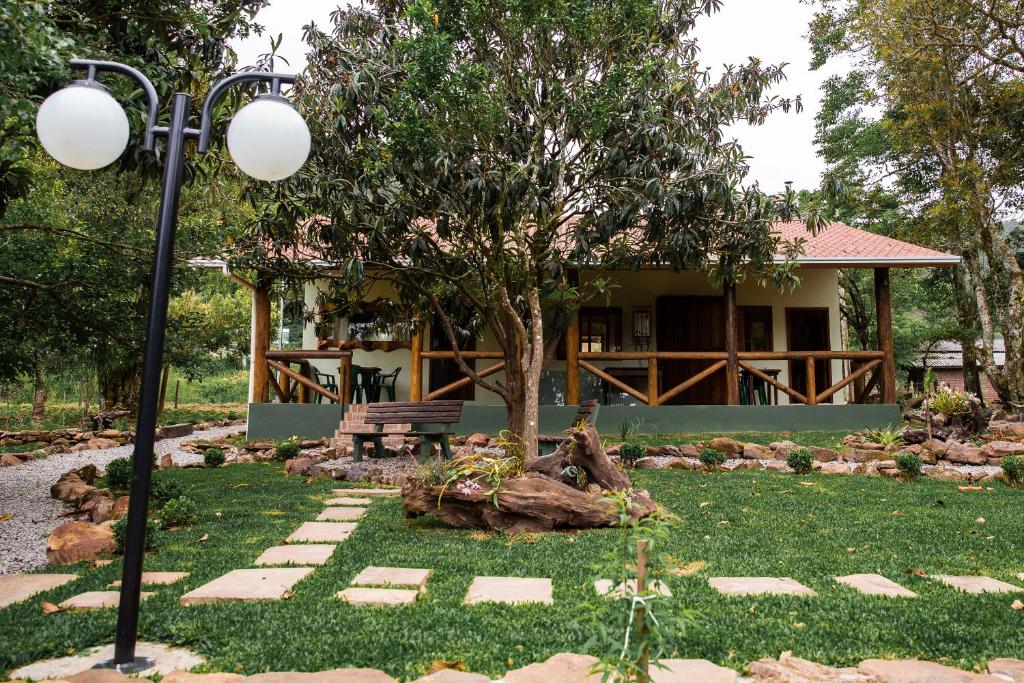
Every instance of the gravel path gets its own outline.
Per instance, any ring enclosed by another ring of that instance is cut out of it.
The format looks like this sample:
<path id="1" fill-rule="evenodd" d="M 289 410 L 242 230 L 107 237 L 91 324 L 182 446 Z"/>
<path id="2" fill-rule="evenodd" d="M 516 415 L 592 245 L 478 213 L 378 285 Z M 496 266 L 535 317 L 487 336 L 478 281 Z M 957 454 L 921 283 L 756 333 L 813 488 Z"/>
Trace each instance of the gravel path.
<path id="1" fill-rule="evenodd" d="M 68 519 L 61 517 L 67 510 L 65 504 L 50 497 L 49 489 L 63 473 L 91 463 L 102 469 L 113 459 L 132 455 L 133 444 L 113 448 L 56 454 L 17 465 L 0 468 L 0 520 L 9 514 L 11 518 L 0 522 L 0 575 L 24 571 L 44 566 L 46 562 L 46 538 L 53 529 Z M 155 447 L 157 457 L 170 452 L 176 465 L 203 460 L 201 455 L 178 450 L 180 442 L 202 438 L 213 438 L 245 430 L 245 424 L 200 430 L 189 436 L 157 441 Z"/>

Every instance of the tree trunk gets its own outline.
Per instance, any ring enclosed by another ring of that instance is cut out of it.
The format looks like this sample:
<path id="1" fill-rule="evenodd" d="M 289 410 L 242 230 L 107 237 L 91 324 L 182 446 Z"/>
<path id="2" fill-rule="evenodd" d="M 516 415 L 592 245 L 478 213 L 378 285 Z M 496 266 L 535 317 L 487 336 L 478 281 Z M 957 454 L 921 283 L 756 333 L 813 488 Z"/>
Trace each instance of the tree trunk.
<path id="1" fill-rule="evenodd" d="M 100 393 L 104 403 L 105 409 L 111 410 L 118 406 L 134 414 L 137 408 L 139 375 L 141 370 L 141 362 L 108 364 L 101 361 L 98 365 L 98 379 L 100 387 Z"/>
<path id="2" fill-rule="evenodd" d="M 165 408 L 166 396 L 168 388 L 170 365 L 168 362 L 163 365 L 162 373 L 159 397 L 158 411 L 158 415 L 162 415 Z"/>
<path id="3" fill-rule="evenodd" d="M 31 419 L 34 424 L 41 422 L 45 416 L 45 410 L 48 393 L 45 384 L 45 365 L 42 359 L 37 356 L 34 360 L 34 389 L 32 405 Z"/>

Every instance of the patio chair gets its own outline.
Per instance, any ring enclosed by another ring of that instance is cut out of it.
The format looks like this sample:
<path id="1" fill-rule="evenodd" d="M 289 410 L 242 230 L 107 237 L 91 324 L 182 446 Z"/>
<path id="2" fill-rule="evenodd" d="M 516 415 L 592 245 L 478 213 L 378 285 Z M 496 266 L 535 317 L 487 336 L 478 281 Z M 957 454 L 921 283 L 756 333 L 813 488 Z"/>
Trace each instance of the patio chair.
<path id="1" fill-rule="evenodd" d="M 352 364 L 350 367 L 350 384 L 352 392 L 352 403 L 364 403 L 365 388 L 362 382 L 363 374 L 363 369 L 361 365 Z"/>
<path id="2" fill-rule="evenodd" d="M 379 378 L 380 387 L 387 393 L 388 400 L 392 402 L 396 402 L 396 390 L 397 380 L 401 370 L 401 367 L 397 367 L 393 372 L 384 375 Z"/>
<path id="3" fill-rule="evenodd" d="M 312 368 L 316 380 L 322 387 L 336 394 L 338 393 L 338 387 L 334 375 L 327 373 L 323 373 L 314 368 Z M 321 404 L 324 398 L 323 394 L 316 392 L 315 402 Z"/>

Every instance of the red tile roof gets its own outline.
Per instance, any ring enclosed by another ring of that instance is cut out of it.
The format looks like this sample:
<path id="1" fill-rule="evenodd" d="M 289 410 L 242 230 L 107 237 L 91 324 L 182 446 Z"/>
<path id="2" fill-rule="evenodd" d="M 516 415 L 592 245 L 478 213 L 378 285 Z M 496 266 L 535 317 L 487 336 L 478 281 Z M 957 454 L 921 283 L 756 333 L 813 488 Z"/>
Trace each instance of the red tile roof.
<path id="1" fill-rule="evenodd" d="M 825 267 L 860 266 L 951 267 L 960 263 L 959 257 L 860 229 L 838 222 L 831 222 L 827 228 L 813 236 L 802 221 L 776 222 L 775 229 L 786 242 L 802 237 L 805 241 L 802 255 L 796 260 L 803 265 Z"/>

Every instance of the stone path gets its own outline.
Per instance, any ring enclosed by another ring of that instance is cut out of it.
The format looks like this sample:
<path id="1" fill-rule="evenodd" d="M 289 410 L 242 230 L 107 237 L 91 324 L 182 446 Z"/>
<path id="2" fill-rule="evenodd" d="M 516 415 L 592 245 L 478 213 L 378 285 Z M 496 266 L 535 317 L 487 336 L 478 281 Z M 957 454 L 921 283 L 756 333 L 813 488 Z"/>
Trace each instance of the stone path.
<path id="1" fill-rule="evenodd" d="M 709 585 L 725 595 L 736 596 L 743 596 L 765 594 L 778 594 L 804 596 L 816 596 L 816 592 L 789 577 L 714 577 L 709 579 Z"/>
<path id="2" fill-rule="evenodd" d="M 530 603 L 553 604 L 552 589 L 552 582 L 550 578 L 477 576 L 473 580 L 464 600 L 464 604 L 491 603 L 501 603 L 515 605 Z"/>
<path id="3" fill-rule="evenodd" d="M 338 545 L 331 544 L 294 544 L 272 547 L 263 552 L 253 563 L 259 566 L 288 565 L 324 565 L 331 557 Z"/>
<path id="4" fill-rule="evenodd" d="M 266 568 L 234 570 L 181 596 L 179 603 L 185 606 L 215 602 L 222 602 L 282 600 L 291 596 L 293 586 L 312 572 L 313 568 L 299 567 L 289 568 Z"/>
<path id="5" fill-rule="evenodd" d="M 141 579 L 142 585 L 170 585 L 189 576 L 189 572 L 147 572 L 143 571 Z M 116 580 L 110 584 L 113 587 L 120 587 L 122 580 Z"/>
<path id="6" fill-rule="evenodd" d="M 0 576 L 0 609 L 25 600 L 36 594 L 61 586 L 78 578 L 77 574 L 17 574 L 13 575 Z"/>
<path id="7" fill-rule="evenodd" d="M 17 573 L 46 566 L 46 538 L 57 526 L 66 521 L 66 504 L 50 497 L 50 488 L 62 474 L 91 463 L 102 469 L 113 459 L 131 456 L 134 446 L 130 444 L 112 448 L 56 454 L 28 461 L 18 466 L 0 468 L 0 518 L 10 515 L 0 526 L 0 575 Z M 158 458 L 170 453 L 176 465 L 202 461 L 202 455 L 181 451 L 179 447 L 182 441 L 200 439 L 211 439 L 244 431 L 246 425 L 234 425 L 199 431 L 184 437 L 163 439 L 155 443 L 155 452 Z"/>
<path id="8" fill-rule="evenodd" d="M 916 597 L 917 594 L 892 581 L 885 577 L 877 574 L 856 574 L 847 576 L 835 577 L 836 581 L 868 595 L 876 595 L 890 597 Z"/>
<path id="9" fill-rule="evenodd" d="M 119 604 L 120 591 L 89 591 L 74 596 L 60 603 L 60 607 L 75 611 L 80 611 L 117 608 Z M 140 600 L 144 600 L 152 596 L 153 592 L 140 592 Z"/>
<path id="10" fill-rule="evenodd" d="M 932 575 L 932 578 L 962 591 L 973 594 L 987 593 L 1018 592 L 1024 590 L 1020 587 L 986 576 L 966 576 Z"/>

